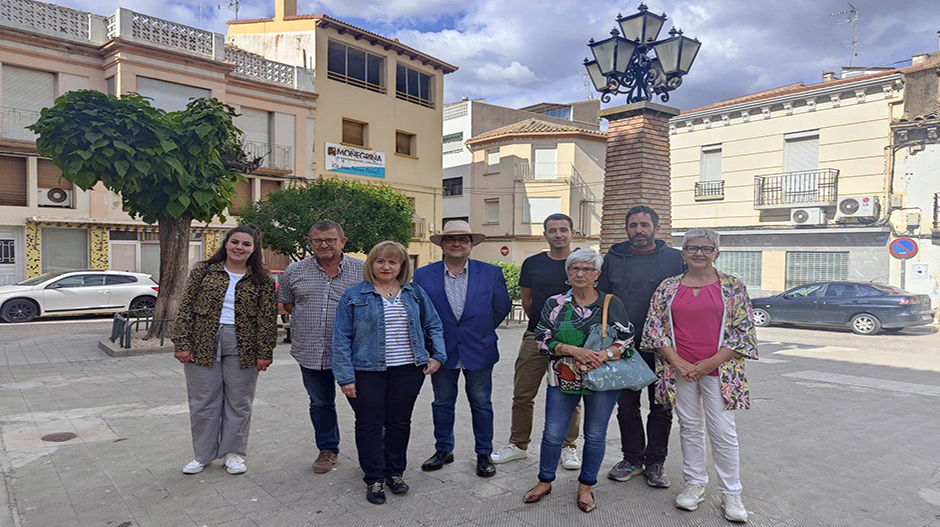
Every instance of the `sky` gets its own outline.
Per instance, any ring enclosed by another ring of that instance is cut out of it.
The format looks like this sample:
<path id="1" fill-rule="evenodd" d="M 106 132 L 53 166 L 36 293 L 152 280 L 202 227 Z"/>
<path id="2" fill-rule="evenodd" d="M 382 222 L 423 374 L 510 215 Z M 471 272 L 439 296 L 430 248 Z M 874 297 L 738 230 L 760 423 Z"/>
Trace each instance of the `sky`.
<path id="1" fill-rule="evenodd" d="M 459 67 L 458 71 L 445 77 L 445 103 L 465 97 L 484 98 L 488 102 L 514 108 L 541 102 L 573 102 L 587 99 L 591 93 L 581 75 L 589 38 L 605 39 L 614 27 L 617 13 L 634 14 L 638 0 L 540 0 L 298 0 L 298 14 L 323 13 L 391 38 Z M 668 105 L 688 109 L 750 93 L 799 82 L 819 83 L 823 71 L 838 71 L 852 59 L 853 25 L 840 24 L 848 15 L 827 16 L 850 7 L 844 0 L 789 0 L 785 2 L 762 0 L 648 0 L 651 11 L 669 16 L 662 34 L 674 26 L 702 42 L 701 50 L 683 84 L 672 94 Z M 858 66 L 909 65 L 912 55 L 937 51 L 940 26 L 940 0 L 854 0 L 859 11 Z M 234 19 L 234 12 L 217 6 L 230 0 L 47 0 L 61 5 L 106 15 L 121 7 L 225 34 L 227 20 Z M 274 16 L 274 0 L 241 0 L 239 19 Z M 614 98 L 607 106 L 626 103 L 622 95 Z"/>

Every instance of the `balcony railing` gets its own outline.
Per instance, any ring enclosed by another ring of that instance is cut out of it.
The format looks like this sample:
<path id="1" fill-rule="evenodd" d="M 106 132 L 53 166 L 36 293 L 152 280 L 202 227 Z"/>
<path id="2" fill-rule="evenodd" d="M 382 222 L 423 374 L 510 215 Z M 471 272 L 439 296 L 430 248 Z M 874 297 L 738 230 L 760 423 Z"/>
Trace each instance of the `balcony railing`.
<path id="1" fill-rule="evenodd" d="M 249 158 L 253 158 L 262 157 L 263 159 L 261 167 L 282 170 L 293 170 L 293 166 L 292 147 L 283 145 L 272 145 L 266 142 L 243 140 L 243 148 Z"/>
<path id="2" fill-rule="evenodd" d="M 724 198 L 724 180 L 718 180 L 716 181 L 708 181 L 696 182 L 694 185 L 694 197 L 696 201 L 716 200 L 720 200 Z"/>
<path id="3" fill-rule="evenodd" d="M 794 206 L 835 206 L 838 196 L 838 179 L 839 171 L 835 169 L 812 170 L 756 176 L 754 186 L 754 209 L 788 208 Z"/>
<path id="4" fill-rule="evenodd" d="M 33 124 L 40 118 L 40 111 L 25 110 L 10 108 L 0 107 L 0 137 L 10 139 L 28 141 L 35 141 L 38 136 L 31 131 L 26 129 L 25 127 Z"/>
<path id="5" fill-rule="evenodd" d="M 19 28 L 31 28 L 53 33 L 63 34 L 78 38 L 89 39 L 91 23 L 89 13 L 75 10 L 53 4 L 46 3 L 29 0 L 0 0 L 0 21 L 8 22 Z"/>
<path id="6" fill-rule="evenodd" d="M 235 64 L 235 72 L 240 74 L 265 80 L 270 82 L 295 87 L 297 80 L 297 68 L 294 66 L 266 59 L 260 56 L 228 45 L 225 49 L 225 61 Z"/>
<path id="7" fill-rule="evenodd" d="M 515 178 L 519 180 L 568 180 L 572 179 L 575 173 L 573 165 L 567 162 L 523 162 L 514 164 Z"/>

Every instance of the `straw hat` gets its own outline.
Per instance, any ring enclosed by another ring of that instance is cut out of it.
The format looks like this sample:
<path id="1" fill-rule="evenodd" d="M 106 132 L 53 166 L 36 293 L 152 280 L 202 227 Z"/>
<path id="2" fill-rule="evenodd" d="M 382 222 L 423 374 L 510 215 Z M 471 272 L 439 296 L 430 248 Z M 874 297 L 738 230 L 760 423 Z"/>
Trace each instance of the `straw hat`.
<path id="1" fill-rule="evenodd" d="M 485 234 L 471 232 L 471 228 L 468 222 L 461 220 L 451 220 L 444 225 L 444 229 L 442 233 L 429 236 L 430 241 L 435 244 L 441 245 L 442 241 L 445 236 L 453 236 L 466 235 L 471 237 L 471 244 L 475 246 L 482 242 L 485 238 Z"/>

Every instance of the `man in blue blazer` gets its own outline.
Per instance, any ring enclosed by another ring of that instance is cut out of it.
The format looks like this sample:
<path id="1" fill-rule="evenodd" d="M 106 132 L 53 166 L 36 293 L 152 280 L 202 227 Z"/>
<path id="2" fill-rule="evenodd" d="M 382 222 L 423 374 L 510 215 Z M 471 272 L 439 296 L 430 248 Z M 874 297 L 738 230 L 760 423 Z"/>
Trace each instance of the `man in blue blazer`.
<path id="1" fill-rule="evenodd" d="M 502 270 L 496 266 L 469 258 L 472 247 L 483 241 L 485 235 L 471 232 L 468 222 L 456 220 L 447 223 L 442 234 L 430 236 L 430 240 L 442 247 L 444 259 L 420 268 L 415 272 L 415 280 L 428 294 L 443 321 L 447 360 L 439 371 L 431 376 L 434 395 L 432 406 L 436 453 L 421 466 L 424 471 L 436 470 L 453 461 L 455 408 L 460 371 L 464 373 L 466 394 L 470 405 L 477 458 L 477 476 L 488 477 L 495 474 L 495 466 L 491 460 L 493 432 L 492 385 L 492 370 L 499 357 L 495 330 L 511 310 L 511 304 Z"/>

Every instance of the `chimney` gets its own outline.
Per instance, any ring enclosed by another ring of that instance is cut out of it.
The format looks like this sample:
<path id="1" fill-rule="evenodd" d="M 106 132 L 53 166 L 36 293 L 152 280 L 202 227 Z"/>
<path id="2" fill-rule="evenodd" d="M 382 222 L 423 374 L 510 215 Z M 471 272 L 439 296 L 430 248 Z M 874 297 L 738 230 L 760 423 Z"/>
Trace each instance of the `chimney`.
<path id="1" fill-rule="evenodd" d="M 829 71 L 823 72 L 822 79 L 823 82 L 827 82 L 836 80 L 836 77 L 835 72 Z"/>
<path id="2" fill-rule="evenodd" d="M 912 65 L 923 63 L 927 61 L 929 57 L 929 53 L 925 53 L 921 54 L 915 55 L 912 58 Z"/>
<path id="3" fill-rule="evenodd" d="M 297 15 L 297 0 L 275 0 L 275 19 L 282 20 L 288 16 L 293 16 Z"/>

